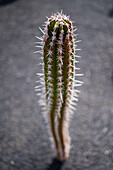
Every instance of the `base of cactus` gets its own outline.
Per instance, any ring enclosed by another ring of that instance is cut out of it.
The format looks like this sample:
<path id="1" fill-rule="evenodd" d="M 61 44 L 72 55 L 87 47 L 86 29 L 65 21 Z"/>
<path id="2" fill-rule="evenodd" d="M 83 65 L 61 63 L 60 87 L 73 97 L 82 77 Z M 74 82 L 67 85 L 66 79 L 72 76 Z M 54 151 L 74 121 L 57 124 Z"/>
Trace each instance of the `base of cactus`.
<path id="1" fill-rule="evenodd" d="M 61 157 L 59 153 L 57 155 L 57 159 L 62 162 L 67 160 L 69 156 L 69 154 L 67 154 L 62 157 Z"/>
<path id="2" fill-rule="evenodd" d="M 60 146 L 57 150 L 57 159 L 60 161 L 64 161 L 68 159 L 70 151 L 70 138 L 68 130 L 68 126 L 66 126 L 67 122 L 66 119 L 63 123 L 64 126 L 63 126 L 61 134 L 62 134 L 62 141 L 63 141 L 61 149 Z"/>

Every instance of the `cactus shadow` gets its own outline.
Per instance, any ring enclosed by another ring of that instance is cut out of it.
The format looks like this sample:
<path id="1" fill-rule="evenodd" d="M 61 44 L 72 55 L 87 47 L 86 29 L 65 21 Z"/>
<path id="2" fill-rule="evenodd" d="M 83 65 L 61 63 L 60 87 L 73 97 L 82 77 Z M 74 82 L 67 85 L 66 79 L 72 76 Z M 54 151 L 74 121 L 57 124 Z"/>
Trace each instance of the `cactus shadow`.
<path id="1" fill-rule="evenodd" d="M 4 6 L 14 2 L 17 0 L 0 0 L 0 6 Z"/>
<path id="2" fill-rule="evenodd" d="M 108 15 L 109 17 L 113 17 L 113 8 L 109 11 Z"/>
<path id="3" fill-rule="evenodd" d="M 45 170 L 61 170 L 62 167 L 65 161 L 62 162 L 60 161 L 56 158 L 54 158 L 52 162 L 48 168 Z"/>

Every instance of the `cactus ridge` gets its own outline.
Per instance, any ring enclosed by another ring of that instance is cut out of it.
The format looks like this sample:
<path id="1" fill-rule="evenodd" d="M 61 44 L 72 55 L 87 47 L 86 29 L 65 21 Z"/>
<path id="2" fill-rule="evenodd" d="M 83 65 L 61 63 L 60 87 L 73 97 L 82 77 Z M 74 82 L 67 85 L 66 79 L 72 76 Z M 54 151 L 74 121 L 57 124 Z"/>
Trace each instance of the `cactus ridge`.
<path id="1" fill-rule="evenodd" d="M 77 74 L 76 71 L 80 69 L 76 67 L 77 60 L 75 59 L 81 56 L 76 55 L 76 51 L 81 49 L 77 49 L 77 43 L 81 41 L 76 39 L 76 35 L 73 29 L 74 27 L 68 16 L 64 15 L 61 10 L 61 13 L 53 14 L 45 23 L 44 30 L 39 28 L 44 35 L 41 37 L 35 37 L 42 42 L 36 42 L 36 47 L 41 48 L 41 50 L 34 52 L 43 54 L 41 58 L 43 60 L 40 64 L 43 66 L 42 73 L 36 73 L 39 77 L 39 81 L 35 81 L 38 83 L 41 83 L 41 85 L 35 87 L 36 92 L 41 92 L 36 94 L 41 96 L 41 99 L 39 101 L 40 105 L 42 105 L 45 112 L 44 115 L 48 115 L 51 131 L 53 136 L 58 158 L 60 160 L 65 160 L 69 156 L 70 144 L 70 138 L 68 132 L 68 124 L 70 116 L 75 109 L 76 101 L 77 103 L 80 91 L 75 88 L 81 86 L 83 82 L 75 79 L 77 76 L 81 76 L 84 74 Z"/>

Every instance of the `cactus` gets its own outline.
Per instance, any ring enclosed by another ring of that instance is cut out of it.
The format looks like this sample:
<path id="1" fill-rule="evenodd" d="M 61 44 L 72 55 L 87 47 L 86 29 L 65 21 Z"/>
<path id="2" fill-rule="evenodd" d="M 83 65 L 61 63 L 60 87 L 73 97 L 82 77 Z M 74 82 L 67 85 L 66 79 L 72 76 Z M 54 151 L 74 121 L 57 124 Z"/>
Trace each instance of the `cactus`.
<path id="1" fill-rule="evenodd" d="M 44 30 L 40 29 L 44 35 L 41 37 L 35 37 L 42 41 L 37 42 L 36 48 L 37 47 L 42 49 L 34 53 L 41 53 L 42 63 L 40 63 L 43 67 L 43 73 L 37 73 L 39 79 L 36 83 L 41 83 L 41 85 L 35 87 L 36 92 L 42 92 L 36 94 L 40 96 L 42 100 L 38 102 L 43 106 L 42 108 L 44 111 L 45 116 L 47 116 L 54 141 L 57 154 L 57 158 L 61 161 L 68 159 L 70 148 L 70 139 L 69 135 L 68 130 L 69 119 L 75 109 L 74 104 L 76 107 L 76 101 L 78 101 L 78 93 L 81 92 L 75 88 L 81 86 L 83 82 L 76 80 L 76 76 L 82 76 L 82 74 L 77 74 L 76 71 L 80 69 L 76 67 L 77 62 L 76 57 L 78 58 L 81 56 L 76 55 L 75 52 L 80 49 L 76 49 L 76 43 L 80 41 L 76 41 L 76 34 L 74 34 L 74 27 L 68 16 L 64 15 L 61 10 L 61 13 L 53 14 L 49 19 L 48 16 L 44 26 Z"/>

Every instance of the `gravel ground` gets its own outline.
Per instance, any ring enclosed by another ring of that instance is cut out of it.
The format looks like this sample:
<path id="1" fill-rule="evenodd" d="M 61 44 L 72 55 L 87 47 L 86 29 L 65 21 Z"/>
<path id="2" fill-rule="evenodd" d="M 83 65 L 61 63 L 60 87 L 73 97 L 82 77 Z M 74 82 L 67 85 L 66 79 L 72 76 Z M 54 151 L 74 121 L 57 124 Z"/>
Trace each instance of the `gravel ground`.
<path id="1" fill-rule="evenodd" d="M 2 3 L 2 0 L 0 2 L 0 82 L 1 86 L 0 91 L 0 170 L 56 170 L 113 170 L 113 8 L 113 0 L 84 0 L 86 1 L 80 0 L 59 0 L 55 1 L 49 0 L 28 0 L 19 0 L 9 3 Z M 38 56 L 33 54 L 35 50 L 34 44 L 35 40 L 35 35 L 41 35 L 38 27 L 43 25 L 44 21 L 46 20 L 46 16 L 50 16 L 53 12 L 61 11 L 62 8 L 64 12 L 71 17 L 78 29 L 78 38 L 83 41 L 77 46 L 83 49 L 78 54 L 82 56 L 80 63 L 81 73 L 85 73 L 82 79 L 84 82 L 79 99 L 77 110 L 73 116 L 69 128 L 71 139 L 71 150 L 69 159 L 65 162 L 61 163 L 54 159 L 54 155 L 48 135 L 46 131 L 46 124 L 43 119 L 39 105 L 37 103 L 37 98 L 34 91 L 36 76 L 36 72 L 40 72 L 40 67 L 36 65 L 39 63 Z"/>

